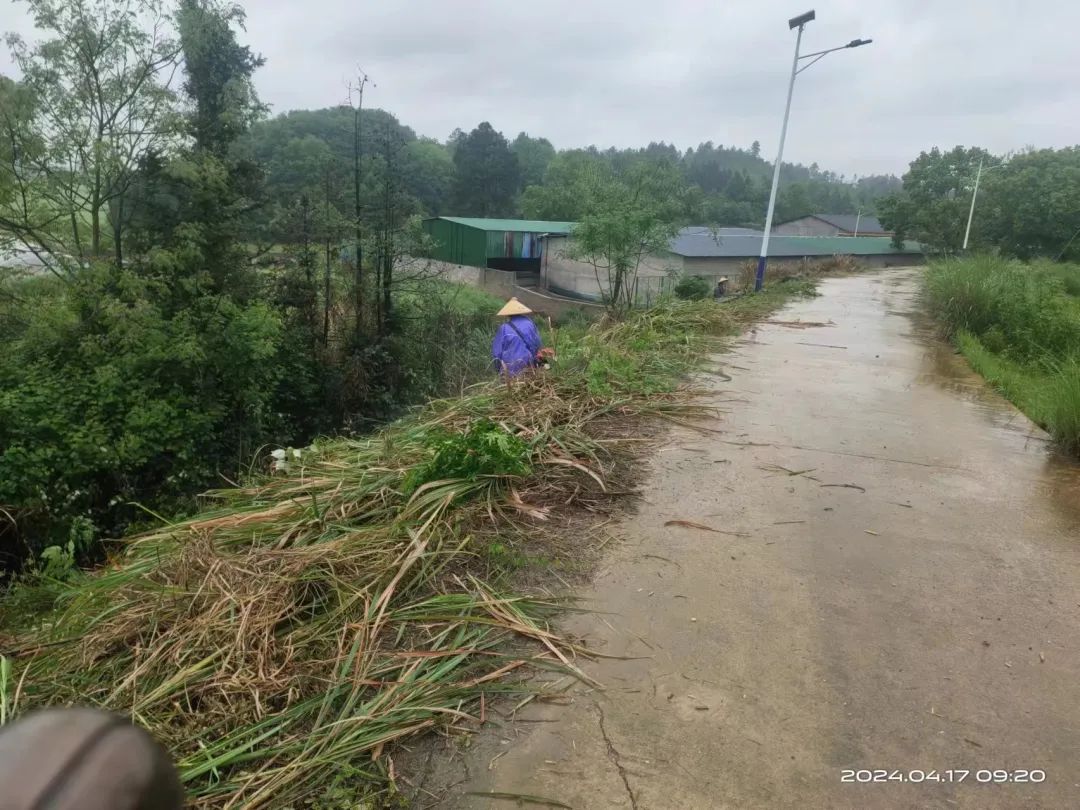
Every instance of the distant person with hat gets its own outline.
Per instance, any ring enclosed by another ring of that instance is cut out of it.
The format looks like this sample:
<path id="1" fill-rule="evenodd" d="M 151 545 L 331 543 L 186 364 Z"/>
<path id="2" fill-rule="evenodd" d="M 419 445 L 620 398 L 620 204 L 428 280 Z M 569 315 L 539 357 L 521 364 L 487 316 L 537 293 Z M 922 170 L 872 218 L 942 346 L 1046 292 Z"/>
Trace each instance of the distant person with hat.
<path id="1" fill-rule="evenodd" d="M 718 300 L 723 298 L 726 294 L 727 289 L 728 277 L 719 277 L 717 280 L 713 295 L 714 299 Z"/>
<path id="2" fill-rule="evenodd" d="M 516 376 L 526 369 L 536 365 L 542 348 L 542 340 L 537 328 L 529 316 L 533 312 L 513 296 L 497 314 L 508 319 L 498 329 L 492 345 L 492 355 L 500 373 L 504 372 L 510 376 Z"/>

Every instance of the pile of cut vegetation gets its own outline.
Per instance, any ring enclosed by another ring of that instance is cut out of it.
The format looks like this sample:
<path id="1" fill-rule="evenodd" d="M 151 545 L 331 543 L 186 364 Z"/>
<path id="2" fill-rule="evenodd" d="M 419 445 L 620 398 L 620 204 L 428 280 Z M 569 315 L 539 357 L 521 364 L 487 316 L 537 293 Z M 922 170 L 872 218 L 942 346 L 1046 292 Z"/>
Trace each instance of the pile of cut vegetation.
<path id="1" fill-rule="evenodd" d="M 815 259 L 809 259 L 770 261 L 767 270 L 767 276 L 771 282 L 811 281 L 825 275 L 837 275 L 858 272 L 865 269 L 866 265 L 854 256 L 848 255 L 836 255 Z M 749 291 L 754 288 L 757 269 L 757 260 L 747 260 L 739 265 L 735 275 L 734 290 Z"/>
<path id="2" fill-rule="evenodd" d="M 627 423 L 650 414 L 685 415 L 694 405 L 678 381 L 700 352 L 704 336 L 732 331 L 739 312 L 707 302 L 672 302 L 624 321 L 560 334 L 556 370 L 474 387 L 458 398 L 437 401 L 365 439 L 322 441 L 307 449 L 276 451 L 273 471 L 244 485 L 207 494 L 205 512 L 123 541 L 106 566 L 57 584 L 53 610 L 11 642 L 6 656 L 16 663 L 2 691 L 16 714 L 45 705 L 90 704 L 125 713 L 152 731 L 171 751 L 193 803 L 202 807 L 289 807 L 338 798 L 349 806 L 388 790 L 388 744 L 429 728 L 472 721 L 482 694 L 515 688 L 513 674 L 526 664 L 574 670 L 575 647 L 552 632 L 547 622 L 557 603 L 543 592 L 529 597 L 503 594 L 487 550 L 496 536 L 503 542 L 577 502 L 603 500 L 619 457 L 630 452 Z"/>

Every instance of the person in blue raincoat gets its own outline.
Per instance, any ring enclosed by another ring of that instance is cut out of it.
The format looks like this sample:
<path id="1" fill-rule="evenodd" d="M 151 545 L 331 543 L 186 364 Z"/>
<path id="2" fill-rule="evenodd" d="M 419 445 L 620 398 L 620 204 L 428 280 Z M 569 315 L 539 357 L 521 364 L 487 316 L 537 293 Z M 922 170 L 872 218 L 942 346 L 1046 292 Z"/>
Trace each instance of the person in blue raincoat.
<path id="1" fill-rule="evenodd" d="M 542 346 L 542 340 L 537 328 L 529 316 L 533 312 L 516 298 L 511 298 L 497 314 L 508 319 L 499 328 L 492 343 L 492 354 L 496 367 L 500 373 L 516 376 L 526 369 L 537 365 L 537 358 Z"/>

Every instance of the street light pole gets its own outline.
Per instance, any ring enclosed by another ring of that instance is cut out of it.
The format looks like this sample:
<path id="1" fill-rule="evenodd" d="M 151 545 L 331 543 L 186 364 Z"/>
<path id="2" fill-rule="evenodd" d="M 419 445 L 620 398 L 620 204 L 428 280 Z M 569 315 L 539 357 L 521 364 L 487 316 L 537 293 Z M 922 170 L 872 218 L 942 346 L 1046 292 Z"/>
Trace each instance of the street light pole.
<path id="1" fill-rule="evenodd" d="M 814 9 L 789 20 L 789 29 L 798 28 L 797 37 L 778 150 L 775 162 L 765 225 L 755 279 L 755 292 L 759 292 L 763 288 L 767 263 L 768 249 L 778 187 L 779 177 L 789 118 L 794 85 L 796 76 L 828 54 L 835 51 L 870 44 L 872 40 L 857 39 L 838 47 L 803 55 L 799 53 L 805 24 L 815 19 L 816 15 Z M 799 62 L 805 59 L 812 60 L 799 68 Z"/>
<path id="2" fill-rule="evenodd" d="M 778 187 L 779 177 L 790 112 L 794 84 L 798 70 L 799 54 L 801 40 L 806 20 L 798 25 L 798 31 L 783 120 L 777 156 L 775 161 L 765 226 L 755 279 L 755 292 L 760 292 L 763 287 L 767 261 L 768 249 Z M 811 10 L 810 15 L 815 14 Z"/>

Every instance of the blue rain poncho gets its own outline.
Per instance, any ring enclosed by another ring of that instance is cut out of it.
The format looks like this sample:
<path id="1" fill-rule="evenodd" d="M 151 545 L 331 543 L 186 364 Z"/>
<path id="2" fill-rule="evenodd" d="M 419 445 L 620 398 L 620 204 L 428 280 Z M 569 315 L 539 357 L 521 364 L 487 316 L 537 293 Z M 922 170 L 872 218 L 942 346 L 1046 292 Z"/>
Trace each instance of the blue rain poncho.
<path id="1" fill-rule="evenodd" d="M 535 364 L 537 354 L 542 347 L 542 341 L 538 330 L 530 318 L 524 315 L 514 315 L 509 318 L 507 322 L 500 326 L 492 345 L 492 355 L 497 369 L 501 374 L 504 370 L 512 376 Z"/>

